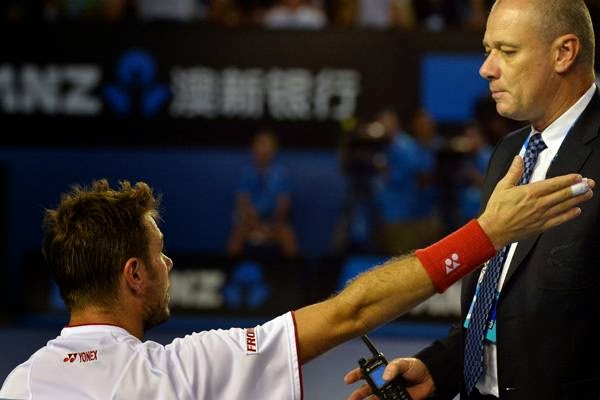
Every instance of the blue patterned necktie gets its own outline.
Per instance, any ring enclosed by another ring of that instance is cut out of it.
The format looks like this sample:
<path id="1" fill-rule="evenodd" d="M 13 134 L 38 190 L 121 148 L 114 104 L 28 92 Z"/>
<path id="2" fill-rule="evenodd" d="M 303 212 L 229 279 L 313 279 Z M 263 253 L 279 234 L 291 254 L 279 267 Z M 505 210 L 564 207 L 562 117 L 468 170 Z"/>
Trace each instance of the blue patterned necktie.
<path id="1" fill-rule="evenodd" d="M 480 285 L 470 318 L 470 322 L 466 335 L 464 353 L 464 377 L 467 391 L 469 395 L 483 373 L 483 355 L 484 341 L 490 312 L 497 292 L 498 282 L 510 245 L 506 245 L 489 262 Z M 524 157 L 525 170 L 517 185 L 521 185 L 529 182 L 539 154 L 546 146 L 539 132 L 530 137 Z"/>

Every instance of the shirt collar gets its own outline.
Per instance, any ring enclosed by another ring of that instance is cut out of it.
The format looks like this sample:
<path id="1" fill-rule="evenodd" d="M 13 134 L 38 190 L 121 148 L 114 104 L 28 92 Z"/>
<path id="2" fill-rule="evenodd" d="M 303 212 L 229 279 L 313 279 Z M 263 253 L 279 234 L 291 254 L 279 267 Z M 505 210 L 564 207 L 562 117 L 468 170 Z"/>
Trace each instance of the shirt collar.
<path id="1" fill-rule="evenodd" d="M 65 327 L 61 330 L 61 336 L 71 336 L 80 334 L 101 333 L 108 333 L 116 335 L 123 335 L 132 336 L 128 331 L 121 327 L 115 325 L 103 324 L 88 324 L 84 325 L 69 326 Z"/>
<path id="2" fill-rule="evenodd" d="M 549 151 L 554 155 L 556 155 L 564 139 L 572 127 L 588 105 L 597 89 L 595 82 L 579 100 L 542 132 L 542 137 Z M 530 136 L 537 132 L 532 125 L 531 129 Z"/>

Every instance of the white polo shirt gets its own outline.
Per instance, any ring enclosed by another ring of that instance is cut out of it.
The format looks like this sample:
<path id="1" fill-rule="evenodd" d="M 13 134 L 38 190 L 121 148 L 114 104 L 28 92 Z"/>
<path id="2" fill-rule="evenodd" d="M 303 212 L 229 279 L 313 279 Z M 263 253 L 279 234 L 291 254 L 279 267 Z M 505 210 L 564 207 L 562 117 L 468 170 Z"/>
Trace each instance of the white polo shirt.
<path id="1" fill-rule="evenodd" d="M 142 342 L 120 327 L 108 325 L 89 325 L 64 328 L 59 336 L 31 356 L 29 360 L 14 369 L 4 383 L 0 392 L 0 398 L 19 399 L 196 399 L 213 400 L 258 399 L 279 399 L 302 400 L 301 370 L 298 357 L 295 324 L 292 313 L 288 312 L 262 325 L 248 329 L 214 330 L 192 334 L 176 339 L 166 346 L 150 341 Z"/>

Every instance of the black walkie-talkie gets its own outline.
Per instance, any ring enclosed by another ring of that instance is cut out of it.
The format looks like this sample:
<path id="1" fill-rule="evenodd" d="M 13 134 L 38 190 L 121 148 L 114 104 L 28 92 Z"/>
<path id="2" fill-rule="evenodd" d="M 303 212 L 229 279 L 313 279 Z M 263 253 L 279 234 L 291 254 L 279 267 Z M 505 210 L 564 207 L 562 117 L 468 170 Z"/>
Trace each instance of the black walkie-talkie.
<path id="1" fill-rule="evenodd" d="M 362 358 L 358 361 L 363 378 L 367 381 L 373 392 L 376 395 L 382 400 L 412 400 L 405 387 L 402 377 L 399 376 L 392 380 L 386 382 L 383 378 L 383 374 L 388 362 L 382 353 L 378 351 L 367 336 L 363 334 L 362 339 L 373 355 L 373 357 L 369 359 Z"/>

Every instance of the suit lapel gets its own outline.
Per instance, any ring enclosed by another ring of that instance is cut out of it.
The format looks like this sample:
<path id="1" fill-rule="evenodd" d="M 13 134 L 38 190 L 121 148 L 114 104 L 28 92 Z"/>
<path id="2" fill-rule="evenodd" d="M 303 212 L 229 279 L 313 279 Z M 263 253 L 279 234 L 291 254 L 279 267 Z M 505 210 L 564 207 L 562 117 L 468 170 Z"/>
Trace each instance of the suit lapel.
<path id="1" fill-rule="evenodd" d="M 586 144 L 597 137 L 600 127 L 600 96 L 597 90 L 590 103 L 564 140 L 559 150 L 546 175 L 546 179 L 566 174 L 579 172 L 592 152 L 590 148 Z M 529 253 L 541 235 L 541 234 L 520 241 L 517 247 L 505 279 L 505 283 L 509 281 L 511 277 L 515 272 Z"/>
<path id="2" fill-rule="evenodd" d="M 546 176 L 548 178 L 580 171 L 583 165 L 591 153 L 591 148 L 586 144 L 598 137 L 600 126 L 600 96 L 597 91 L 589 105 L 573 127 L 571 132 L 568 134 L 560 148 L 557 156 L 550 166 Z"/>
<path id="3" fill-rule="evenodd" d="M 494 162 L 495 167 L 489 171 L 492 185 L 485 188 L 485 192 L 483 198 L 485 198 L 485 203 L 480 211 L 481 213 L 485 208 L 485 206 L 498 181 L 502 179 L 507 172 L 514 158 L 519 152 L 531 130 L 530 125 L 513 132 L 509 137 L 506 137 L 505 141 L 501 144 L 502 150 L 498 152 L 498 160 Z"/>

